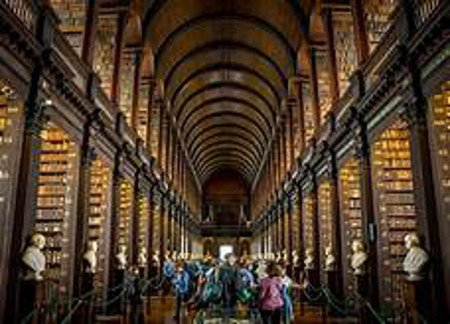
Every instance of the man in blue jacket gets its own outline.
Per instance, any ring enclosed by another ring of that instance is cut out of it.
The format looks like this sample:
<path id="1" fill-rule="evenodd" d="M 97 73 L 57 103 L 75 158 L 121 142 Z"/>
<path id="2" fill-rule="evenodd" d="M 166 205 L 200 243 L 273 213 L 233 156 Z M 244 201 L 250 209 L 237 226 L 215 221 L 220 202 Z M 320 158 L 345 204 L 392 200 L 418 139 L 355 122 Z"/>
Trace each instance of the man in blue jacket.
<path id="1" fill-rule="evenodd" d="M 178 261 L 175 268 L 175 272 L 172 278 L 172 282 L 176 298 L 176 310 L 174 318 L 178 323 L 180 320 L 182 302 L 186 300 L 189 294 L 189 280 L 190 280 L 188 272 L 185 270 L 184 261 Z"/>

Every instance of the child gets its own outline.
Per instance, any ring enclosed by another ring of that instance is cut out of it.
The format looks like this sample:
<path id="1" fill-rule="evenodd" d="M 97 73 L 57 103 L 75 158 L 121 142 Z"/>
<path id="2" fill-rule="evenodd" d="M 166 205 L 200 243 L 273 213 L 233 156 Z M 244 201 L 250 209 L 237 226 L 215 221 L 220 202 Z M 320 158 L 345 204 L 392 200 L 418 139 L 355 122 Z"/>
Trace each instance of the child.
<path id="1" fill-rule="evenodd" d="M 178 261 L 175 268 L 175 273 L 172 280 L 172 284 L 173 284 L 176 297 L 176 312 L 174 318 L 177 322 L 180 320 L 181 310 L 181 305 L 183 301 L 187 298 L 189 291 L 189 274 L 185 269 L 183 261 Z"/>

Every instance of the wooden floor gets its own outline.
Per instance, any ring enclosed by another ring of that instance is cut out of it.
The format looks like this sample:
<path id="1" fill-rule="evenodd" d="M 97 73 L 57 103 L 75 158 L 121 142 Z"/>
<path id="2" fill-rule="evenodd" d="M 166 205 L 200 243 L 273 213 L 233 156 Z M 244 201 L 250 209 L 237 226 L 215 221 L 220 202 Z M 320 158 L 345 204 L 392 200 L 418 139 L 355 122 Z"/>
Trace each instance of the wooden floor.
<path id="1" fill-rule="evenodd" d="M 99 319 L 98 323 L 139 324 L 143 323 L 154 324 L 176 324 L 177 322 L 173 319 L 174 309 L 174 300 L 170 297 L 152 297 L 150 301 L 146 306 L 144 318 L 135 316 L 133 319 L 133 314 L 129 314 L 128 319 L 120 318 Z M 340 318 L 328 318 L 324 321 L 322 317 L 321 309 L 318 307 L 305 307 L 303 315 L 300 315 L 300 308 L 297 304 L 295 308 L 295 323 L 304 323 L 308 324 L 323 323 L 349 323 L 354 322 Z M 184 310 L 183 316 L 179 323 L 182 324 L 187 324 L 194 323 L 194 319 L 193 315 L 189 316 Z M 220 323 L 218 321 L 214 323 Z M 249 323 L 248 321 L 244 323 Z"/>

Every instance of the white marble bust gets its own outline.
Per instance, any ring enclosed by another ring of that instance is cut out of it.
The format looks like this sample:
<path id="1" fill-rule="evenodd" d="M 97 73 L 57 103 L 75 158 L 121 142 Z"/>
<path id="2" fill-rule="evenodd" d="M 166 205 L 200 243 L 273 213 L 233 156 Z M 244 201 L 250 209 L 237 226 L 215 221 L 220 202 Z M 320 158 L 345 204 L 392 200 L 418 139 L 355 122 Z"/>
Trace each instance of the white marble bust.
<path id="1" fill-rule="evenodd" d="M 157 266 L 158 268 L 160 264 L 160 262 L 159 252 L 158 251 L 154 251 L 152 255 L 153 264 Z"/>
<path id="2" fill-rule="evenodd" d="M 332 249 L 332 246 L 327 246 L 325 249 L 325 271 L 334 271 L 335 269 L 336 263 L 336 259 Z"/>
<path id="3" fill-rule="evenodd" d="M 124 245 L 122 244 L 118 246 L 118 252 L 115 257 L 116 259 L 117 265 L 117 269 L 120 270 L 125 270 L 127 266 L 127 253 L 126 255 L 127 247 Z"/>
<path id="4" fill-rule="evenodd" d="M 147 265 L 147 259 L 148 261 L 147 254 L 147 250 L 145 247 L 141 247 L 138 254 L 138 258 L 137 262 L 139 267 L 141 268 L 145 268 Z"/>
<path id="5" fill-rule="evenodd" d="M 300 260 L 299 255 L 297 250 L 293 250 L 292 252 L 292 256 L 293 266 L 299 266 L 299 264 Z"/>
<path id="6" fill-rule="evenodd" d="M 314 268 L 315 257 L 314 254 L 314 249 L 310 247 L 305 249 L 305 257 L 304 262 L 305 270 L 313 270 Z"/>
<path id="7" fill-rule="evenodd" d="M 87 244 L 87 248 L 83 256 L 84 261 L 85 259 L 86 265 L 85 272 L 88 273 L 95 273 L 97 269 L 97 257 L 98 245 L 97 241 L 93 240 L 89 240 Z"/>
<path id="8" fill-rule="evenodd" d="M 45 270 L 46 266 L 46 258 L 42 250 L 45 246 L 46 241 L 45 237 L 41 234 L 34 234 L 31 239 L 31 245 L 26 248 L 22 256 L 22 260 L 27 267 L 24 279 L 27 280 L 40 281 L 44 279 L 42 274 Z"/>
<path id="9" fill-rule="evenodd" d="M 359 239 L 357 239 L 352 242 L 352 247 L 351 266 L 355 275 L 361 275 L 365 274 L 365 265 L 368 259 L 368 254 L 366 253 L 363 241 Z"/>
<path id="10" fill-rule="evenodd" d="M 419 281 L 424 279 L 423 269 L 429 260 L 429 255 L 425 250 L 420 247 L 420 241 L 418 235 L 415 233 L 411 233 L 406 235 L 404 239 L 405 245 L 408 251 L 408 252 L 403 262 L 403 268 L 407 275 L 406 280 L 411 281 Z"/>
<path id="11" fill-rule="evenodd" d="M 284 249 L 281 254 L 281 258 L 284 263 L 286 264 L 290 263 L 289 262 L 288 254 L 286 249 Z"/>

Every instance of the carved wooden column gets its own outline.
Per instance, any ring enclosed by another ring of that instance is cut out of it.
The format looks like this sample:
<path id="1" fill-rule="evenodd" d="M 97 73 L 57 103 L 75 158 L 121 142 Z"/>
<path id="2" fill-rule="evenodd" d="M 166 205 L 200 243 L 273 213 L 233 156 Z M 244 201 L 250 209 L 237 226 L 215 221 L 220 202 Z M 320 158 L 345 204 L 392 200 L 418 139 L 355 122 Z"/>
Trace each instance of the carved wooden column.
<path id="1" fill-rule="evenodd" d="M 300 150 L 299 148 L 300 154 L 301 154 L 305 147 L 305 127 L 304 112 L 304 108 L 303 106 L 304 104 L 302 86 L 302 81 L 298 81 L 297 89 L 296 94 L 297 92 L 298 104 L 298 132 L 299 142 Z"/>
<path id="2" fill-rule="evenodd" d="M 130 229 L 131 229 L 130 251 L 129 251 L 131 258 L 130 258 L 132 266 L 137 265 L 138 256 L 139 252 L 138 250 L 139 240 L 139 216 L 140 218 L 139 211 L 139 201 L 140 193 L 142 186 L 142 169 L 138 168 L 135 172 L 134 178 L 133 199 Z"/>
<path id="3" fill-rule="evenodd" d="M 164 255 L 165 257 L 165 239 L 166 241 L 165 232 L 165 228 L 166 208 L 165 198 L 164 194 L 161 194 L 160 209 L 159 228 L 160 234 L 159 251 L 160 259 L 163 261 Z M 160 273 L 161 273 L 163 262 L 161 262 L 160 263 L 160 268 L 161 266 Z"/>
<path id="4" fill-rule="evenodd" d="M 279 220 L 281 228 L 281 233 L 280 242 L 281 240 L 280 249 L 280 254 L 286 248 L 285 243 L 285 234 L 286 236 L 285 229 L 285 213 L 284 202 L 283 198 L 282 198 L 279 203 L 279 207 L 276 209 L 279 210 Z M 283 195 L 284 197 L 284 192 Z"/>
<path id="5" fill-rule="evenodd" d="M 120 185 L 123 178 L 121 171 L 122 165 L 123 153 L 122 149 L 118 149 L 115 155 L 112 180 L 112 191 L 110 216 L 110 227 L 107 233 L 109 233 L 109 248 L 106 256 L 107 260 L 106 270 L 108 274 L 107 284 L 104 288 L 105 290 L 104 294 L 108 299 L 111 298 L 116 297 L 115 292 L 110 290 L 112 288 L 122 283 L 118 281 L 124 278 L 118 278 L 116 268 L 116 262 L 115 257 L 117 253 L 118 222 L 120 203 Z M 116 303 L 107 307 L 109 313 L 116 313 L 119 311 L 118 306 Z"/>
<path id="6" fill-rule="evenodd" d="M 7 275 L 4 289 L 0 289 L 0 316 L 13 322 L 19 322 L 27 309 L 34 306 L 34 296 L 28 296 L 28 300 L 33 299 L 31 306 L 23 297 L 21 291 L 23 287 L 20 277 L 21 259 L 21 254 L 29 236 L 33 230 L 35 220 L 37 181 L 39 162 L 39 151 L 41 144 L 40 132 L 47 120 L 45 113 L 45 104 L 39 96 L 39 89 L 43 74 L 43 62 L 45 51 L 36 59 L 29 83 L 28 95 L 24 105 L 25 126 L 20 147 L 20 160 L 18 170 L 18 183 L 13 214 L 12 228 L 9 233 L 11 242 L 8 259 L 6 259 Z M 47 8 L 43 8 L 38 22 L 36 38 L 40 40 L 43 48 L 49 48 L 53 40 L 53 34 L 56 27 L 54 16 Z M 20 306 L 26 305 L 25 309 Z"/>
<path id="7" fill-rule="evenodd" d="M 294 278 L 294 280 L 298 280 L 292 276 L 294 275 L 293 268 L 293 259 L 292 255 L 293 249 L 293 216 L 292 195 L 292 191 L 291 193 L 289 190 L 287 199 L 288 199 L 287 203 L 288 203 L 287 207 L 288 219 L 288 243 L 287 254 L 288 252 L 287 258 L 289 266 L 288 271 L 289 269 L 289 274 L 291 278 Z"/>
<path id="8" fill-rule="evenodd" d="M 173 242 L 172 223 L 173 219 L 172 208 L 172 201 L 170 196 L 168 197 L 167 224 L 167 236 L 166 240 L 167 244 L 166 250 L 172 252 L 173 250 Z"/>
<path id="9" fill-rule="evenodd" d="M 114 43 L 115 44 L 114 51 L 114 55 L 113 70 L 111 90 L 110 96 L 113 103 L 118 106 L 120 99 L 120 77 L 122 61 L 123 38 L 126 21 L 125 12 L 118 13 L 118 19 L 117 30 Z"/>
<path id="10" fill-rule="evenodd" d="M 410 133 L 411 157 L 411 166 L 413 178 L 415 205 L 415 210 L 418 227 L 418 232 L 424 243 L 424 248 L 430 253 L 433 263 L 430 268 L 431 272 L 424 282 L 423 286 L 420 290 L 420 293 L 416 294 L 416 301 L 417 307 L 421 315 L 426 317 L 427 320 L 437 319 L 438 322 L 445 321 L 445 292 L 441 245 L 439 230 L 439 223 L 433 179 L 433 173 L 427 126 L 426 115 L 427 103 L 421 92 L 419 83 L 420 75 L 414 75 L 416 72 L 414 67 L 410 67 L 412 75 L 412 80 L 413 84 L 410 85 L 409 92 L 405 98 L 404 108 L 402 112 L 403 119 L 407 122 Z"/>
<path id="11" fill-rule="evenodd" d="M 95 37 L 97 30 L 97 26 L 99 11 L 99 0 L 88 0 L 87 2 L 86 15 L 86 19 L 84 33 L 83 44 L 81 58 L 88 66 L 92 66 L 94 58 L 95 45 Z"/>
<path id="12" fill-rule="evenodd" d="M 157 100 L 157 105 L 159 109 L 159 116 L 158 137 L 158 165 L 161 170 L 163 169 L 163 165 L 162 162 L 164 146 L 163 144 L 163 140 L 165 137 L 165 131 L 164 133 L 165 127 L 165 111 L 164 102 L 160 99 Z"/>
<path id="13" fill-rule="evenodd" d="M 90 192 L 91 165 L 94 157 L 94 149 L 92 148 L 90 143 L 91 139 L 92 124 L 98 116 L 98 111 L 96 111 L 91 115 L 89 116 L 84 126 L 84 130 L 80 154 L 81 155 L 78 175 L 79 177 L 77 199 L 77 216 L 74 245 L 79 248 L 75 249 L 73 278 L 74 296 L 76 297 L 87 292 L 88 291 L 83 291 L 83 287 L 87 287 L 83 283 L 83 256 L 86 250 L 88 238 L 88 226 L 90 211 L 90 206 L 89 202 Z"/>
<path id="14" fill-rule="evenodd" d="M 318 79 L 316 61 L 316 50 L 312 45 L 309 49 L 309 54 L 310 72 L 310 76 L 309 80 L 311 91 L 311 97 L 313 114 L 314 132 L 316 133 L 320 126 L 320 106 L 318 90 Z"/>
<path id="15" fill-rule="evenodd" d="M 359 160 L 361 196 L 361 204 L 363 235 L 369 257 L 368 264 L 368 275 L 367 296 L 372 305 L 377 306 L 379 303 L 379 295 L 378 291 L 379 287 L 378 280 L 378 267 L 377 262 L 378 258 L 377 243 L 375 234 L 376 232 L 376 228 L 373 197 L 373 189 L 371 169 L 371 164 L 370 149 L 366 133 L 366 127 L 363 121 L 359 119 L 355 134 L 356 156 Z"/>
<path id="16" fill-rule="evenodd" d="M 156 87 L 156 82 L 154 78 L 151 78 L 149 81 L 148 103 L 147 110 L 147 119 L 146 123 L 147 129 L 146 139 L 147 151 L 149 155 L 154 157 L 159 152 L 153 152 L 152 145 L 152 141 L 156 140 L 153 136 L 153 118 L 157 117 L 153 114 L 153 106 L 158 104 L 154 97 L 155 97 Z"/>
<path id="17" fill-rule="evenodd" d="M 141 81 L 142 51 L 136 49 L 134 57 L 134 64 L 135 66 L 133 80 L 132 98 L 131 117 L 131 127 L 137 132 L 139 121 L 139 102 L 143 98 L 139 98 L 140 92 Z"/>
<path id="18" fill-rule="evenodd" d="M 332 10 L 329 8 L 325 8 L 322 13 L 325 29 L 326 38 L 326 42 L 328 61 L 329 68 L 331 80 L 330 85 L 330 90 L 332 102 L 332 106 L 334 106 L 339 98 L 339 88 L 337 71 L 336 58 L 336 54 L 334 46 L 334 35 L 332 15 Z"/>
<path id="19" fill-rule="evenodd" d="M 319 225 L 318 202 L 318 191 L 317 180 L 314 171 L 310 169 L 309 179 L 311 187 L 311 193 L 310 191 L 312 203 L 312 219 L 314 231 L 314 241 L 313 246 L 315 258 L 314 259 L 314 275 L 309 278 L 311 282 L 315 287 L 319 287 L 321 285 L 320 274 L 320 248 Z"/>
<path id="20" fill-rule="evenodd" d="M 350 0 L 350 4 L 352 9 L 353 23 L 355 33 L 355 37 L 358 60 L 359 65 L 362 65 L 367 59 L 369 55 L 369 48 L 367 36 L 365 23 L 364 4 L 364 0 Z"/>
<path id="21" fill-rule="evenodd" d="M 340 213 L 338 181 L 338 172 L 336 163 L 336 159 L 334 151 L 330 150 L 328 152 L 327 163 L 330 187 L 331 213 L 331 217 L 333 225 L 333 233 L 331 233 L 332 237 L 333 252 L 336 260 L 332 275 L 334 278 L 329 277 L 329 281 L 331 281 L 332 285 L 329 284 L 330 288 L 333 289 L 333 293 L 338 296 L 343 296 L 343 270 L 342 262 L 347 262 L 347 260 L 343 260 L 342 253 L 341 217 Z"/>

